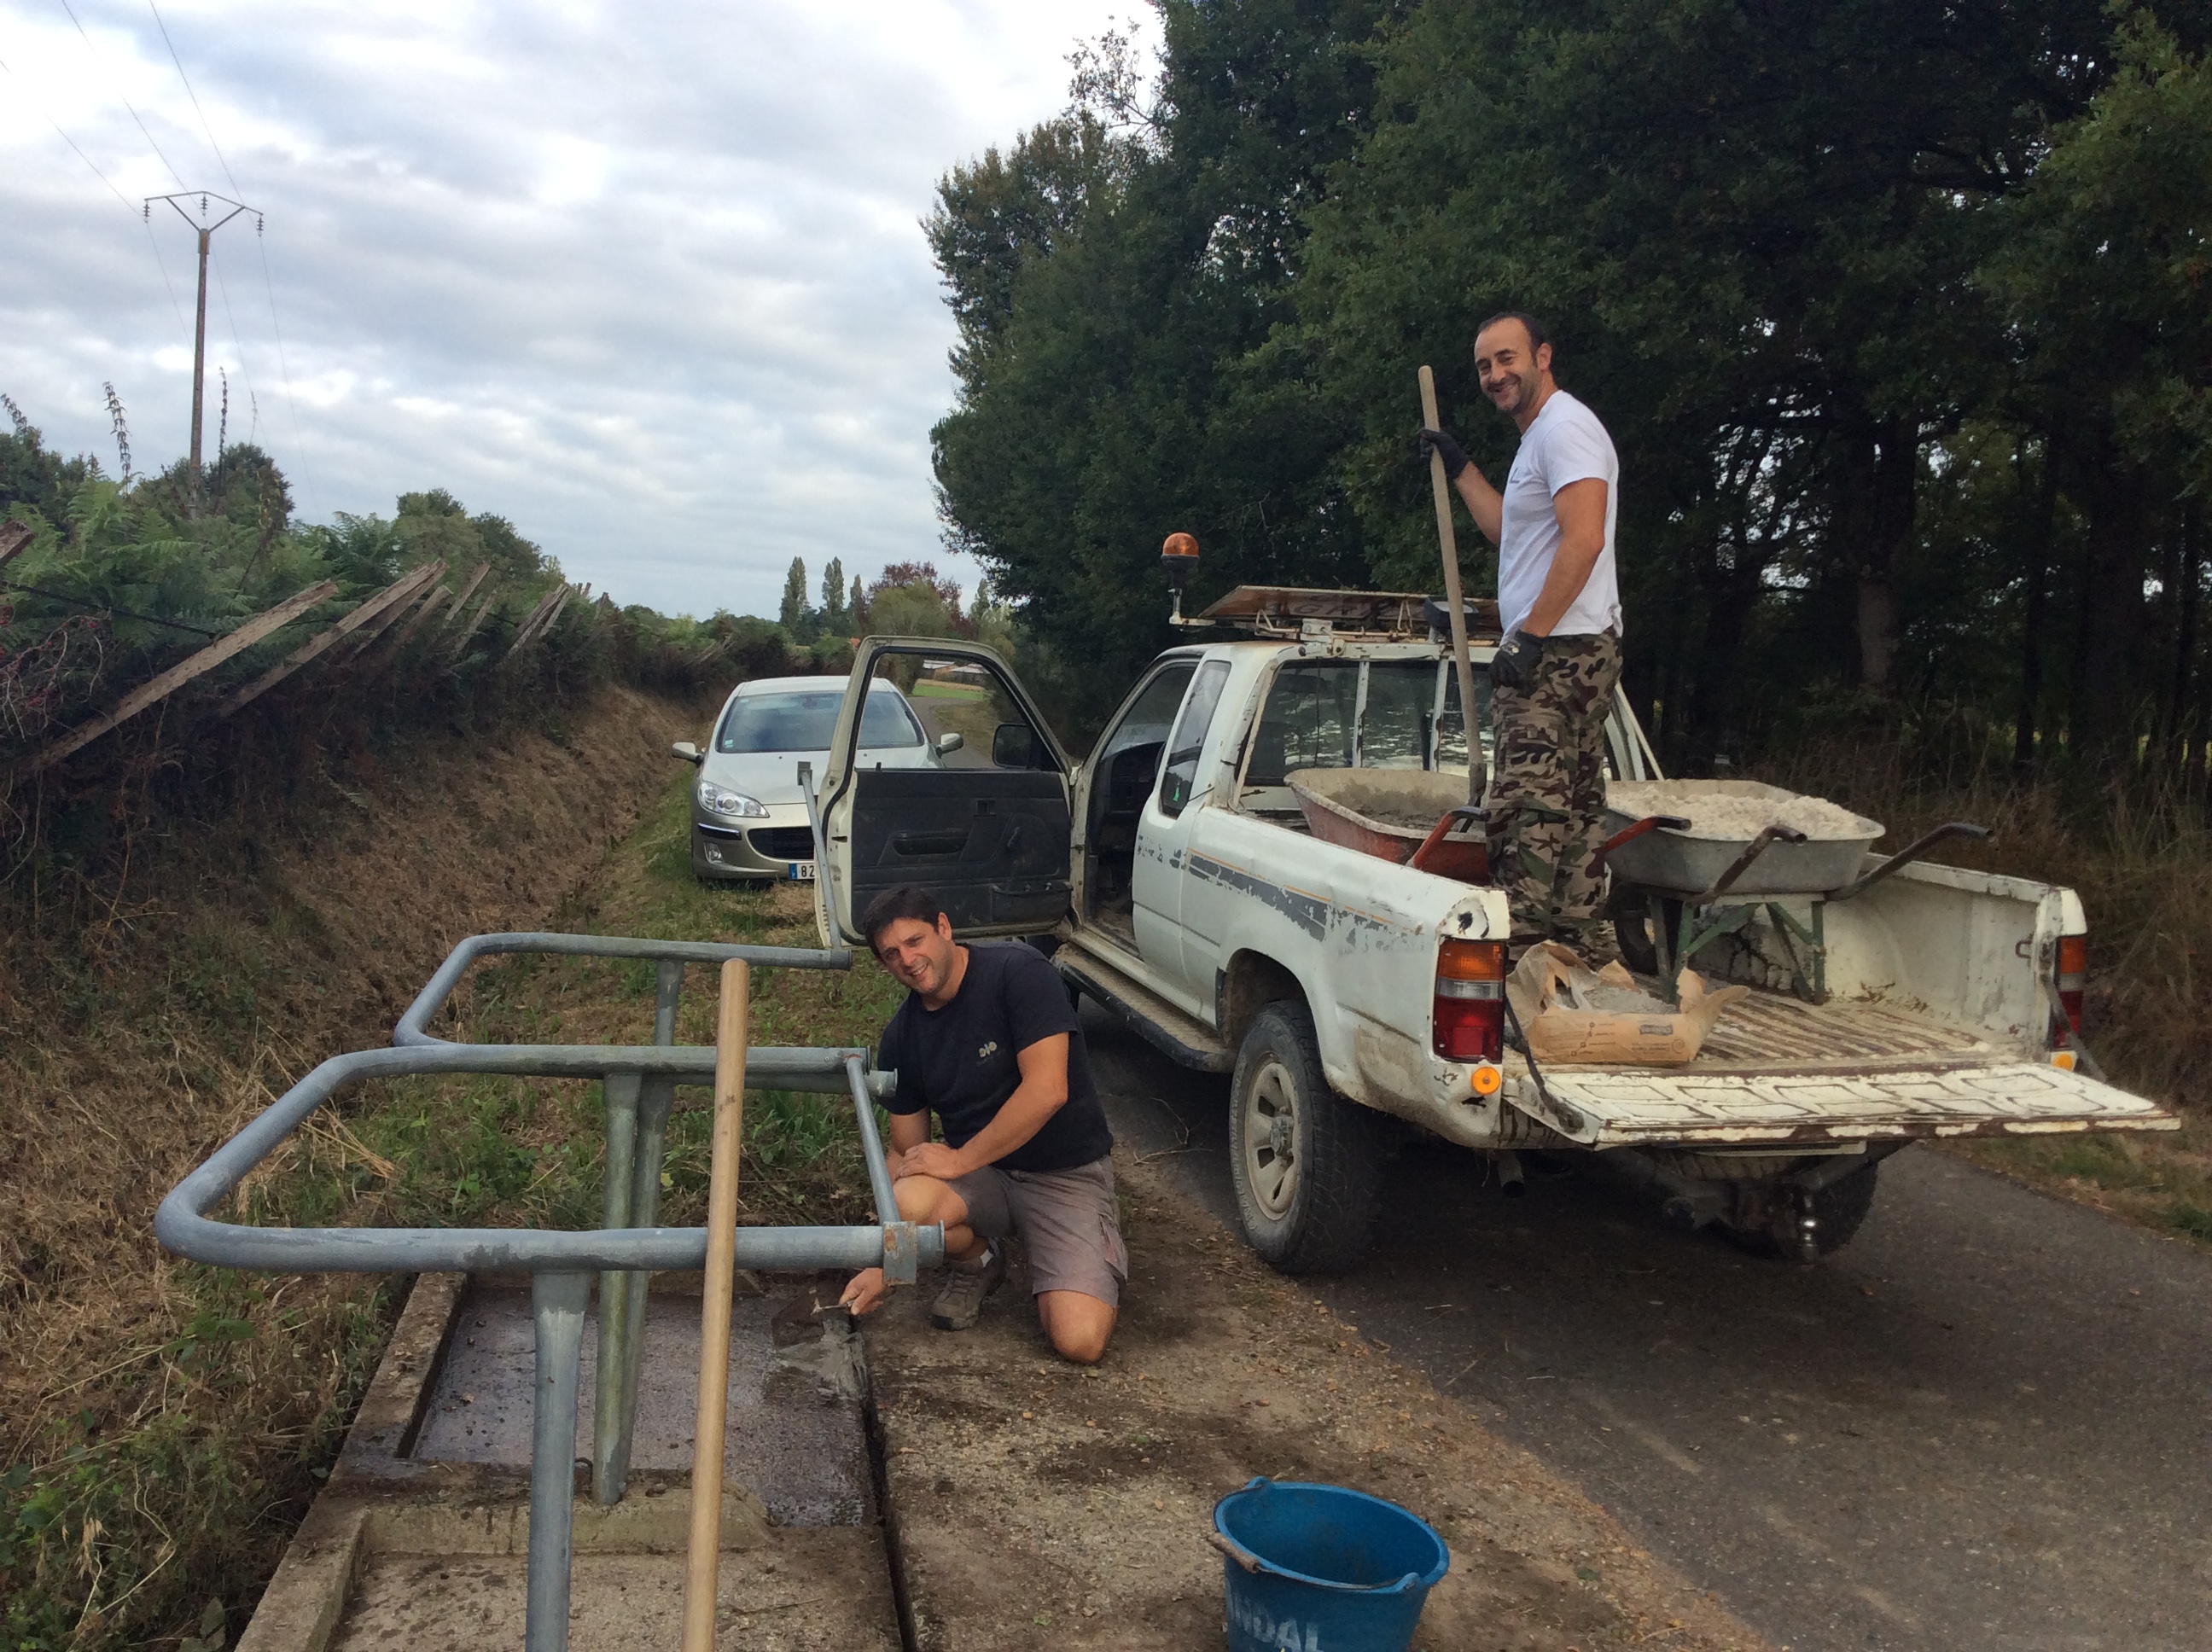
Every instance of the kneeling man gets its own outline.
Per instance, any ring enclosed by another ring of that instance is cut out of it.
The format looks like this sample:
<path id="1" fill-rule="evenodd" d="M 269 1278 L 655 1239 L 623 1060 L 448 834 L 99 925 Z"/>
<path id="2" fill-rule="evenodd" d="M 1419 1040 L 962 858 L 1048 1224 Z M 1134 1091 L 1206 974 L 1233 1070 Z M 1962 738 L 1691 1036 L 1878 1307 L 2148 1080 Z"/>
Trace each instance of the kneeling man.
<path id="1" fill-rule="evenodd" d="M 908 884 L 879 895 L 865 911 L 860 926 L 878 957 L 909 993 L 883 1037 L 878 1064 L 898 1073 L 886 1154 L 902 1218 L 945 1227 L 949 1278 L 933 1307 L 932 1323 L 945 1331 L 969 1329 L 1005 1275 L 1005 1239 L 1022 1239 L 1041 1322 L 1054 1349 L 1066 1359 L 1089 1364 L 1102 1357 L 1114 1327 L 1127 1260 L 1118 1224 L 1110 1154 L 1111 1142 L 1077 1015 L 1058 974 L 1041 953 L 1022 942 L 960 944 L 934 896 Z M 856 1274 L 841 1299 L 855 1314 L 879 1306 L 885 1286 L 880 1268 Z M 932 1113 L 943 1123 L 945 1141 L 930 1140 Z"/>

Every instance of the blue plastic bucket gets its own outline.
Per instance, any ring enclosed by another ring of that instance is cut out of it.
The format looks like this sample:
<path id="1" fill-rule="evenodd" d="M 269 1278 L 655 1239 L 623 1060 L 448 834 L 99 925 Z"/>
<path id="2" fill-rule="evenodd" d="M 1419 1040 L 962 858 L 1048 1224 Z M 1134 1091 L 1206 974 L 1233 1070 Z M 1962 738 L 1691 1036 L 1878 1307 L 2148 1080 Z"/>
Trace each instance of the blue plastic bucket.
<path id="1" fill-rule="evenodd" d="M 1270 1481 L 1261 1477 L 1218 1501 L 1214 1510 L 1215 1545 L 1224 1552 L 1228 1641 L 1232 1652 L 1407 1652 L 1428 1592 L 1446 1574 L 1449 1550 L 1432 1527 L 1398 1505 L 1348 1489 L 1325 1485 Z"/>

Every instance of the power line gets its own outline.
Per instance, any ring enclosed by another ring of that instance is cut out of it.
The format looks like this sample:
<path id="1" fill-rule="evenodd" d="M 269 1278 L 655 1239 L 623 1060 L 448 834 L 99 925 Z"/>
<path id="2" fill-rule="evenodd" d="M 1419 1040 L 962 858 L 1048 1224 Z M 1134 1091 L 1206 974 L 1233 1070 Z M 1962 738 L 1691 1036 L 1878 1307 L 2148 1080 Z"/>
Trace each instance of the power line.
<path id="1" fill-rule="evenodd" d="M 118 92 L 118 97 L 160 161 L 180 187 L 186 187 L 185 179 L 161 149 L 136 108 Z M 61 6 L 105 72 L 105 62 L 68 0 L 60 0 Z"/>
<path id="2" fill-rule="evenodd" d="M 148 0 L 149 7 L 202 125 L 210 146 L 234 192 L 243 193 L 222 153 L 201 105 L 184 69 L 179 54 L 153 0 Z"/>

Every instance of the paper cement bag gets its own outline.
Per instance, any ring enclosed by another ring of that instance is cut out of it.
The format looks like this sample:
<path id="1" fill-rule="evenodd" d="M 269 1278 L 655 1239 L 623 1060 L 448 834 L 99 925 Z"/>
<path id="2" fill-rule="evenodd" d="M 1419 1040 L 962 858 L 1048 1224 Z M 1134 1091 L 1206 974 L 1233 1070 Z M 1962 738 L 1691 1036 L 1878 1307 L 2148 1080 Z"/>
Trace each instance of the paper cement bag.
<path id="1" fill-rule="evenodd" d="M 1750 988 L 1737 985 L 1709 991 L 1701 975 L 1685 967 L 1677 979 L 1679 1006 L 1671 1006 L 1644 993 L 1618 962 L 1595 974 L 1565 945 L 1546 941 L 1528 948 L 1506 983 L 1509 999 L 1538 1062 L 1680 1065 L 1693 1060 L 1716 1022 L 1728 1007 L 1748 997 Z"/>

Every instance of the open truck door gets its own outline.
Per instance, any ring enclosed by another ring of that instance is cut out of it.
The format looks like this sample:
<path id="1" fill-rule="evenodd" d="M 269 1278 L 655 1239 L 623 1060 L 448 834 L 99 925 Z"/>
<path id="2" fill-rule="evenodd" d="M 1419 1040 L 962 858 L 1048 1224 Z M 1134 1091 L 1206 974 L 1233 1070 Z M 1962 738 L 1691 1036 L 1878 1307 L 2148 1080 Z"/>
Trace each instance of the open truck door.
<path id="1" fill-rule="evenodd" d="M 860 645 L 815 799 L 818 863 L 817 920 L 826 944 L 866 944 L 857 920 L 877 894 L 910 882 L 932 890 L 963 938 L 1040 933 L 1058 925 L 1071 904 L 1072 763 L 1029 694 L 997 653 L 981 645 L 944 639 L 869 637 Z M 913 747 L 904 762 L 894 760 L 902 738 Z"/>

